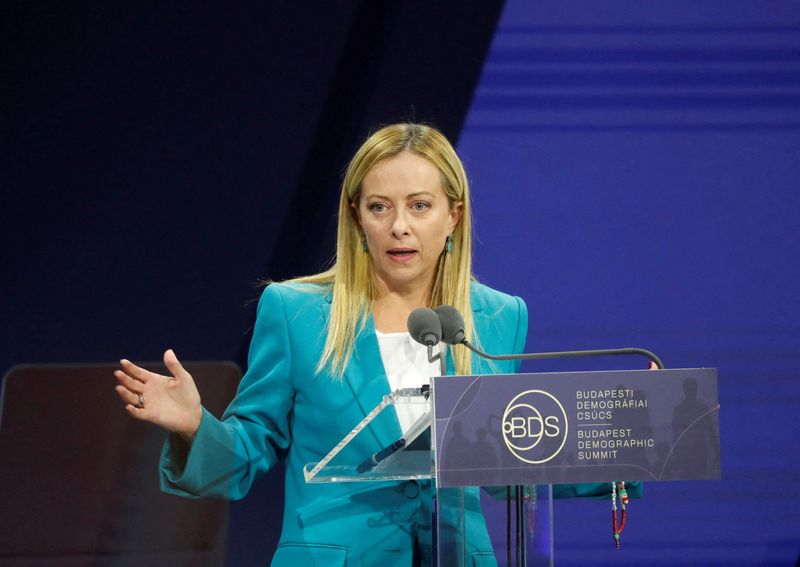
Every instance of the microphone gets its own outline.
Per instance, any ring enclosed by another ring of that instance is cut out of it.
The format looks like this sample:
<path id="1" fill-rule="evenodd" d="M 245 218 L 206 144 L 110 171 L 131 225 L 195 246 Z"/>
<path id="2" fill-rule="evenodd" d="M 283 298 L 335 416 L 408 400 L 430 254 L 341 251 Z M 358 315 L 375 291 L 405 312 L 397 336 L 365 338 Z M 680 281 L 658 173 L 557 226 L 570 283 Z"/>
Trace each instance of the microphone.
<path id="1" fill-rule="evenodd" d="M 464 324 L 463 317 L 457 309 L 449 305 L 440 305 L 434 309 L 441 323 L 442 331 L 442 339 L 445 343 L 453 345 L 462 343 L 465 339 Z"/>
<path id="2" fill-rule="evenodd" d="M 438 315 L 432 309 L 426 308 L 417 308 L 412 311 L 407 320 L 407 327 L 410 334 L 413 339 L 421 344 L 431 347 L 439 343 L 442 337 L 442 324 Z"/>
<path id="3" fill-rule="evenodd" d="M 417 342 L 426 346 L 427 350 L 428 362 L 432 363 L 439 359 L 441 375 L 445 375 L 447 370 L 444 349 L 440 347 L 440 352 L 436 354 L 433 353 L 433 347 L 441 342 L 443 332 L 442 325 L 440 318 L 434 310 L 427 308 L 417 308 L 412 311 L 407 320 L 407 326 L 410 336 Z"/>
<path id="4" fill-rule="evenodd" d="M 524 353 L 516 355 L 494 355 L 483 352 L 465 338 L 463 317 L 457 309 L 448 305 L 441 305 L 435 308 L 434 313 L 440 318 L 442 331 L 441 338 L 447 344 L 462 344 L 480 356 L 492 360 L 534 360 L 596 356 L 619 355 L 642 355 L 654 362 L 659 369 L 664 369 L 663 363 L 659 357 L 649 350 L 638 348 L 605 349 L 574 351 L 566 351 L 535 353 Z"/>

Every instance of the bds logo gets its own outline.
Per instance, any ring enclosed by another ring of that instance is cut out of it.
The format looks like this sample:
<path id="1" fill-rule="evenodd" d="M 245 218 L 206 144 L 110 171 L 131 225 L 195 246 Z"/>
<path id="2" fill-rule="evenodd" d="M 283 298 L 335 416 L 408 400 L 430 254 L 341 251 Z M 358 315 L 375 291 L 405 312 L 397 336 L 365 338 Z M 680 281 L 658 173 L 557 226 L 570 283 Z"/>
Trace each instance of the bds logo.
<path id="1" fill-rule="evenodd" d="M 542 464 L 554 458 L 562 449 L 567 439 L 568 427 L 567 415 L 561 402 L 551 394 L 541 390 L 528 390 L 517 395 L 508 404 L 503 415 L 502 422 L 503 439 L 510 452 L 521 461 L 532 464 Z"/>

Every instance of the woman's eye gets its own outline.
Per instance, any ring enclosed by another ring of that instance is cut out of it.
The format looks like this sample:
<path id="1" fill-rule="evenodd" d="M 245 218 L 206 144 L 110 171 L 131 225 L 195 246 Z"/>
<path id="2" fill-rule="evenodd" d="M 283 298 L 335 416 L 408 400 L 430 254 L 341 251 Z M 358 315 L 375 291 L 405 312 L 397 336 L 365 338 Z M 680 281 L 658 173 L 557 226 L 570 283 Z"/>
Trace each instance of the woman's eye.
<path id="1" fill-rule="evenodd" d="M 370 205 L 369 206 L 369 210 L 375 213 L 381 213 L 386 211 L 387 209 L 386 205 L 382 203 L 374 203 Z"/>
<path id="2" fill-rule="evenodd" d="M 416 211 L 422 211 L 426 210 L 430 207 L 429 203 L 420 201 L 419 201 L 412 203 L 412 208 Z"/>

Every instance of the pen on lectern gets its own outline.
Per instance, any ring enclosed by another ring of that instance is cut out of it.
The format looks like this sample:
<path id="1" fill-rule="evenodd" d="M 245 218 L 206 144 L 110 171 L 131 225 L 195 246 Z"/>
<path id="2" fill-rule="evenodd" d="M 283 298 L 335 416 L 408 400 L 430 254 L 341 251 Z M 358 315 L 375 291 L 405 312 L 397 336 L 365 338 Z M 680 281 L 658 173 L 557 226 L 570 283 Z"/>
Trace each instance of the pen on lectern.
<path id="1" fill-rule="evenodd" d="M 368 471 L 400 449 L 404 447 L 406 443 L 406 439 L 402 437 L 390 445 L 382 449 L 368 458 L 357 467 L 358 474 L 361 474 Z"/>

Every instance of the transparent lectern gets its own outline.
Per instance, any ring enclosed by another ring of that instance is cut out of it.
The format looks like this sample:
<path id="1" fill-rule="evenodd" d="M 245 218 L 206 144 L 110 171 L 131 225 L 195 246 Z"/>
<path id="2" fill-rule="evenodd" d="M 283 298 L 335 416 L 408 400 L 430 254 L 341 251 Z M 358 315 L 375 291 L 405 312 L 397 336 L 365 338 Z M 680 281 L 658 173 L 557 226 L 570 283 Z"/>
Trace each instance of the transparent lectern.
<path id="1" fill-rule="evenodd" d="M 418 388 L 396 390 L 388 395 L 319 462 L 308 463 L 304 468 L 305 481 L 311 483 L 401 481 L 412 480 L 430 484 L 432 497 L 430 510 L 431 550 L 422 552 L 423 559 L 438 567 L 496 565 L 535 566 L 552 564 L 552 491 L 550 486 L 507 487 L 503 486 L 484 487 L 472 486 L 436 488 L 437 455 L 433 448 L 431 428 L 433 424 L 429 386 Z M 352 451 L 342 451 L 349 446 L 361 446 L 358 436 L 367 435 L 367 426 L 383 412 L 395 412 L 418 416 L 411 427 L 398 439 L 375 453 L 360 455 L 354 460 Z"/>

